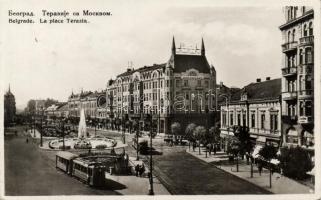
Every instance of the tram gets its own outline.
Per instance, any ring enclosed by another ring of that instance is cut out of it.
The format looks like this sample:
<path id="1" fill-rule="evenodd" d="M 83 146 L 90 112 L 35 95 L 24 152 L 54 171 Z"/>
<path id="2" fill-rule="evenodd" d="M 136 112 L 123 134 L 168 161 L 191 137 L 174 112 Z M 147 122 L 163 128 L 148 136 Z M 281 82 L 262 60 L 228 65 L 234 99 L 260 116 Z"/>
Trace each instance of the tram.
<path id="1" fill-rule="evenodd" d="M 77 158 L 78 156 L 72 153 L 65 151 L 59 151 L 56 155 L 56 168 L 57 168 L 65 172 L 66 174 L 71 175 L 72 175 L 73 159 Z"/>
<path id="2" fill-rule="evenodd" d="M 91 186 L 93 186 L 100 187 L 105 185 L 105 179 L 106 165 L 105 167 L 102 163 L 96 162 L 90 162 L 86 160 L 79 158 L 77 158 L 73 160 L 73 173 L 72 171 L 73 176 L 77 178 L 87 184 Z"/>
<path id="3" fill-rule="evenodd" d="M 82 158 L 77 155 L 74 154 L 66 151 L 61 151 L 56 154 L 56 168 L 61 170 L 67 174 L 74 177 L 91 186 L 98 187 L 104 186 L 105 184 L 105 177 L 106 167 L 103 163 L 95 161 L 91 161 L 87 159 Z"/>

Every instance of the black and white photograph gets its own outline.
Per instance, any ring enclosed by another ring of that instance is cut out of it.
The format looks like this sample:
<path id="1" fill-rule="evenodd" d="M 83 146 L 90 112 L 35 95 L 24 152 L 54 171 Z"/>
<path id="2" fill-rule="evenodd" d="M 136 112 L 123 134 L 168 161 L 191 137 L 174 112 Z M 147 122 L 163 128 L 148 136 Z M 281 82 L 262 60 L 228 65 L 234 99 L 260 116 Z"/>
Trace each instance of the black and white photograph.
<path id="1" fill-rule="evenodd" d="M 11 0 L 2 0 L 0 4 L 1 18 L 0 40 L 1 100 L 0 172 L 0 199 L 22 198 L 87 199 L 118 198 L 122 196 L 137 198 L 190 198 L 195 194 L 197 198 L 230 199 L 321 199 L 320 176 L 320 34 L 320 0 L 299 2 L 281 1 L 165 1 L 129 0 L 113 1 Z"/>

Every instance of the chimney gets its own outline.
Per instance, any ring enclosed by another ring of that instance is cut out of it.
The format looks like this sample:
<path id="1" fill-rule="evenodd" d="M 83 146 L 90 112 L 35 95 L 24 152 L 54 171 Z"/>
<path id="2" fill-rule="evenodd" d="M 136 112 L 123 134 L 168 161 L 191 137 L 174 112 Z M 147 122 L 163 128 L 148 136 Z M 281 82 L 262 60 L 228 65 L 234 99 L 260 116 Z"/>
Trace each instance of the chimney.
<path id="1" fill-rule="evenodd" d="M 272 80 L 270 78 L 270 77 L 266 77 L 266 81 Z"/>
<path id="2" fill-rule="evenodd" d="M 257 79 L 256 80 L 257 83 L 261 82 L 261 79 L 259 78 Z"/>

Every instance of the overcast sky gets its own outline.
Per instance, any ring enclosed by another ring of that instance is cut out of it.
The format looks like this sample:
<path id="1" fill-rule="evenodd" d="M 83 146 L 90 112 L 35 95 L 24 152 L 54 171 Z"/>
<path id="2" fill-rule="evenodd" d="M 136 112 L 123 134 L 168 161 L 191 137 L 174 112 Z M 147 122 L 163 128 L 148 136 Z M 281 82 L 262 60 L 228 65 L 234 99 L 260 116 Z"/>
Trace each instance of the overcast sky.
<path id="1" fill-rule="evenodd" d="M 10 82 L 12 91 L 15 95 L 18 108 L 24 107 L 29 99 L 52 98 L 62 101 L 66 101 L 72 90 L 77 93 L 82 89 L 87 90 L 99 90 L 104 89 L 109 79 L 126 70 L 128 61 L 132 61 L 135 68 L 156 63 L 166 63 L 170 57 L 172 36 L 175 35 L 176 47 L 181 43 L 200 47 L 202 37 L 204 38 L 207 60 L 216 67 L 218 84 L 221 80 L 228 86 L 236 86 L 241 87 L 254 81 L 258 78 L 272 77 L 277 78 L 281 77 L 281 33 L 278 28 L 285 21 L 281 7 L 218 7 L 214 4 L 210 7 L 201 6 L 184 6 L 180 4 L 172 6 L 149 3 L 139 4 L 127 3 L 109 4 L 100 2 L 94 5 L 76 4 L 54 4 L 45 6 L 34 3 L 24 3 L 18 4 L 25 9 L 18 9 L 15 3 L 6 4 L 5 8 L 17 11 L 33 10 L 36 14 L 35 21 L 37 21 L 42 9 L 57 11 L 65 9 L 69 11 L 79 11 L 86 9 L 97 11 L 112 11 L 112 17 L 89 17 L 90 24 L 56 24 L 46 25 L 37 23 L 20 25 L 8 24 L 4 32 L 2 44 L 5 50 L 2 56 L 5 76 L 4 85 L 6 89 Z"/>

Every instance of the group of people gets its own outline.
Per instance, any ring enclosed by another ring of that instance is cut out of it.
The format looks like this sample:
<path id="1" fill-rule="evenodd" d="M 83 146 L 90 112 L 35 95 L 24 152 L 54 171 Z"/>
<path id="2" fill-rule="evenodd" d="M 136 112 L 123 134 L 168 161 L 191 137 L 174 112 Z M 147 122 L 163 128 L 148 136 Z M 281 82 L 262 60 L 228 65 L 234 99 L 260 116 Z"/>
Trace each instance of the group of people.
<path id="1" fill-rule="evenodd" d="M 135 167 L 136 176 L 140 176 L 141 177 L 145 171 L 145 167 L 143 163 L 142 165 L 137 164 Z"/>

